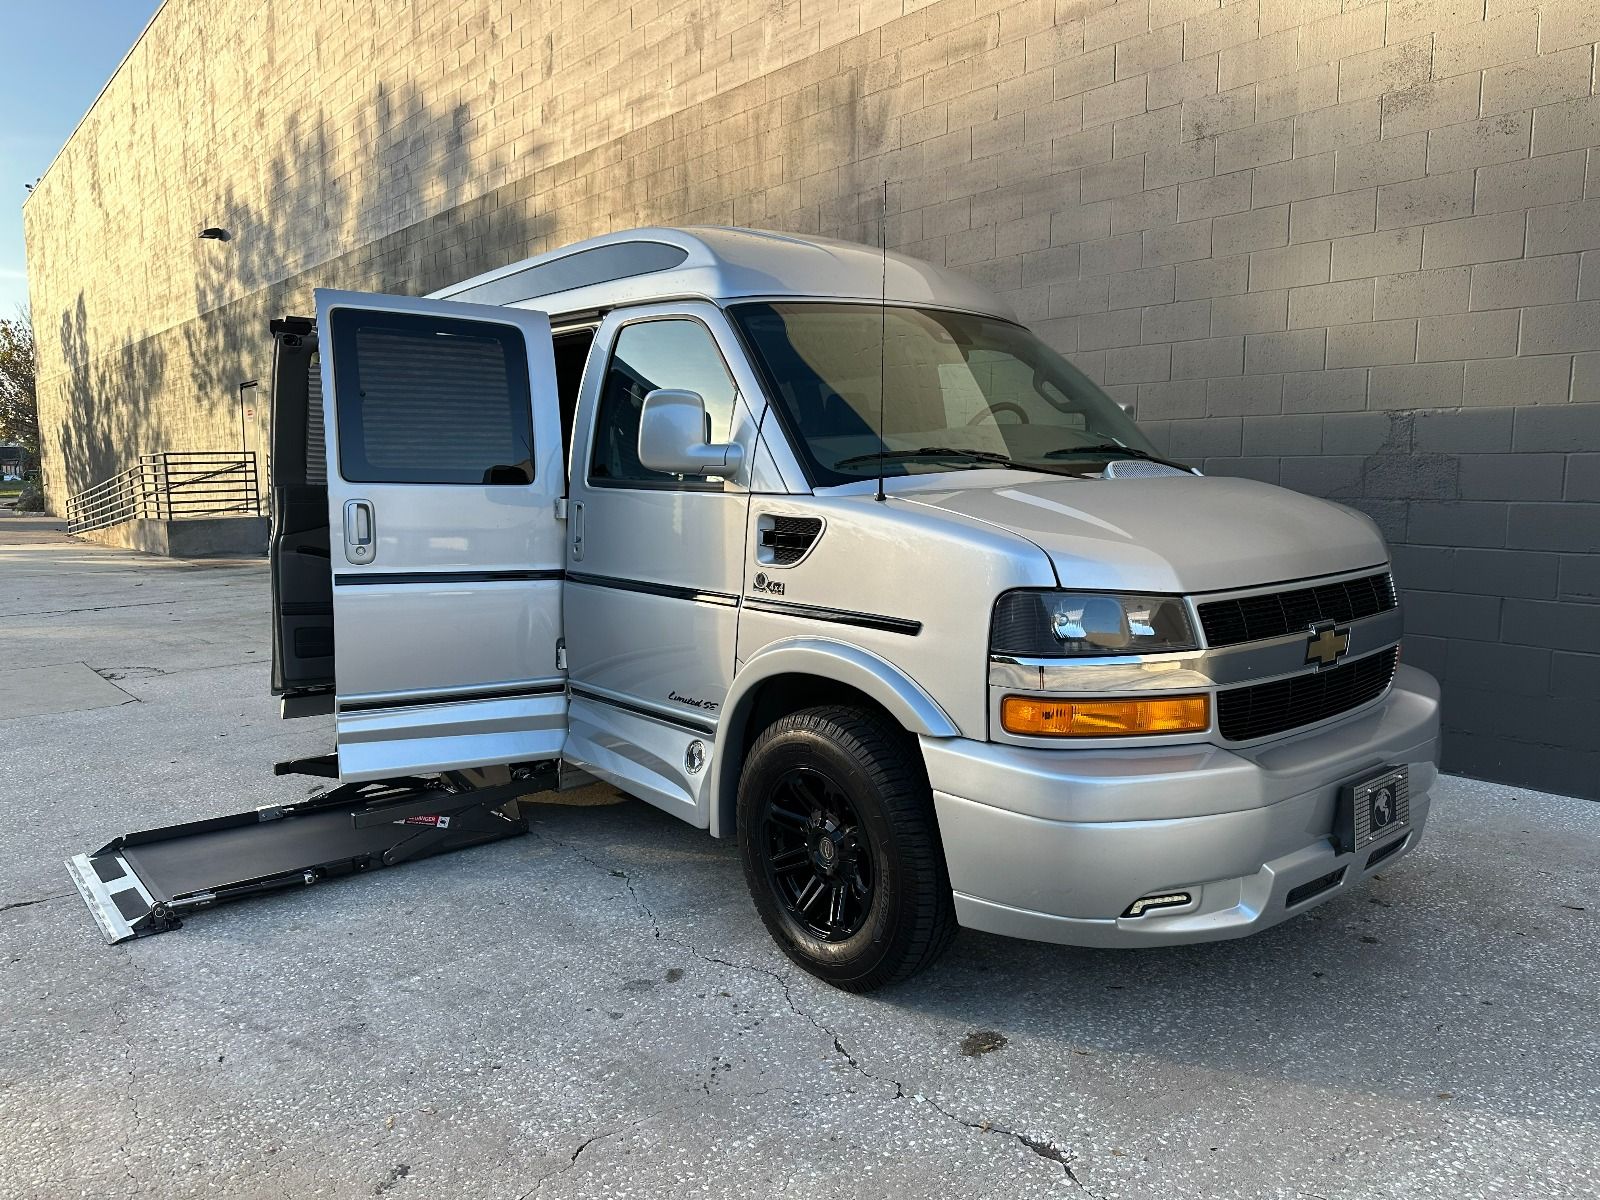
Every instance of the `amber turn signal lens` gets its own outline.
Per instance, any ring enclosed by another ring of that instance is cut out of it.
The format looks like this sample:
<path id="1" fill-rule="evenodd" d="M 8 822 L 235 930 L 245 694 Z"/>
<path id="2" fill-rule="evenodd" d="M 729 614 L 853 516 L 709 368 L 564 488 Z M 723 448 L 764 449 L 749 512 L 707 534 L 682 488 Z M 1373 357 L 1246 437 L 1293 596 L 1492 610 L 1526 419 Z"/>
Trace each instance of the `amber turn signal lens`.
<path id="1" fill-rule="evenodd" d="M 1008 695 L 1002 702 L 1001 717 L 1003 728 L 1011 734 L 1075 737 L 1108 737 L 1202 732 L 1209 728 L 1209 708 L 1207 695 L 1195 694 L 1132 700 L 1061 700 Z"/>

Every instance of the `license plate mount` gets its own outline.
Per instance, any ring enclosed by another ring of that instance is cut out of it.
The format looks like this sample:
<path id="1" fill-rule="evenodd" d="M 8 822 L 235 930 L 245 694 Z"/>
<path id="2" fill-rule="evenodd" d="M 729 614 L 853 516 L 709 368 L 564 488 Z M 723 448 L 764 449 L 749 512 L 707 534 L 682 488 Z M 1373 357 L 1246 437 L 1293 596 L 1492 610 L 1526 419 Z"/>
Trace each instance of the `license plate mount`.
<path id="1" fill-rule="evenodd" d="M 1332 840 L 1340 853 L 1353 853 L 1385 841 L 1409 828 L 1409 775 L 1407 767 L 1390 765 L 1340 787 Z"/>

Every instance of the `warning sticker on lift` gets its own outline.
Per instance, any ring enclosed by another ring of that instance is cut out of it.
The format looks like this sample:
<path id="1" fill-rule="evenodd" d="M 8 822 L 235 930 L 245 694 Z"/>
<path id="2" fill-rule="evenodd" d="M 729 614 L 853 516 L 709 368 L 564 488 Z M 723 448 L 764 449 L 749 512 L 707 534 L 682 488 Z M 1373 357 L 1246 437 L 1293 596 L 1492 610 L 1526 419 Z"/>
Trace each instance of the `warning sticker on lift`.
<path id="1" fill-rule="evenodd" d="M 423 826 L 445 829 L 449 827 L 451 819 L 448 815 L 415 815 L 394 823 L 406 825 Z"/>

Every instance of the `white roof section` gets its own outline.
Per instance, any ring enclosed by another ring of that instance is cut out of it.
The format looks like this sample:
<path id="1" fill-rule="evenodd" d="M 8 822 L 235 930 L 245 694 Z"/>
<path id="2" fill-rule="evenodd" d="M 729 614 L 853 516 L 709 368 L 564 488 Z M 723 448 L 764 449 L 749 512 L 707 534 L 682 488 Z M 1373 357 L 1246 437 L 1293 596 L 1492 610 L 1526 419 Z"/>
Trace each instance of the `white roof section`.
<path id="1" fill-rule="evenodd" d="M 838 240 L 732 227 L 701 226 L 678 228 L 644 228 L 610 234 L 564 247 L 438 290 L 431 297 L 534 309 L 560 315 L 687 296 L 719 301 L 790 296 L 878 300 L 883 293 L 889 301 L 985 313 L 1015 320 L 1014 312 L 1003 301 L 961 274 L 890 251 L 886 259 L 879 248 Z"/>

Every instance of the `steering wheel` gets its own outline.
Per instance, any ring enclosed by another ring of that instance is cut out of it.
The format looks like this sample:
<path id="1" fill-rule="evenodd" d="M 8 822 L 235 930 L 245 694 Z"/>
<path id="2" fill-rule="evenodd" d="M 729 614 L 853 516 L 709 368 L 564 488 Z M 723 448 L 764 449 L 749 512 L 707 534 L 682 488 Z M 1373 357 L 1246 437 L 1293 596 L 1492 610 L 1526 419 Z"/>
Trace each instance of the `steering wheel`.
<path id="1" fill-rule="evenodd" d="M 1014 413 L 1019 419 L 1018 424 L 1031 424 L 1026 410 L 1014 402 L 1003 401 L 994 404 L 973 416 L 967 423 L 969 427 L 974 426 L 985 419 L 994 420 L 998 425 L 997 415 L 1003 411 Z"/>

